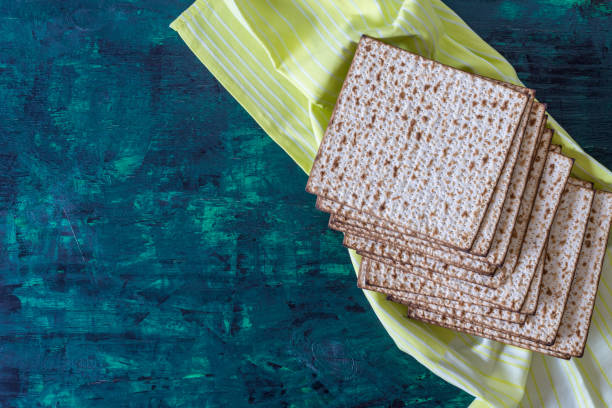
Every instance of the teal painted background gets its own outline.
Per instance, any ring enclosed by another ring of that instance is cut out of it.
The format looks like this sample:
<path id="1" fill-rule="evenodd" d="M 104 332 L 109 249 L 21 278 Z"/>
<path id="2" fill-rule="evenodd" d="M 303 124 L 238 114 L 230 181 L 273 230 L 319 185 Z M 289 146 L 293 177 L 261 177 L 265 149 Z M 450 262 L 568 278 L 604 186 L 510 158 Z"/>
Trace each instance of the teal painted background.
<path id="1" fill-rule="evenodd" d="M 219 406 L 342 407 L 465 407 L 473 398 L 430 374 L 413 359 L 396 349 L 355 285 L 355 277 L 339 234 L 327 229 L 327 217 L 314 209 L 314 198 L 303 191 L 307 179 L 202 66 L 167 24 L 190 4 L 186 1 L 30 1 L 0 2 L 0 323 L 0 407 L 215 407 Z M 606 1 L 505 1 L 453 0 L 448 3 L 516 66 L 521 78 L 548 104 L 550 112 L 600 161 L 611 167 L 612 7 Z"/>

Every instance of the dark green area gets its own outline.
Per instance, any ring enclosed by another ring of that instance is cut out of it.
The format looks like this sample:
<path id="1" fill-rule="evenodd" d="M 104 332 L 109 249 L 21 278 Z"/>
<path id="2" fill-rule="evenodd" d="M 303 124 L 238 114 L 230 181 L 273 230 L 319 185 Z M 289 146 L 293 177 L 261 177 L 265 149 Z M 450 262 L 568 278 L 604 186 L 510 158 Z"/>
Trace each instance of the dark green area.
<path id="1" fill-rule="evenodd" d="M 0 407 L 98 407 L 335 406 L 339 407 L 466 406 L 473 398 L 436 377 L 395 347 L 355 285 L 355 277 L 339 234 L 327 230 L 327 217 L 314 209 L 314 198 L 304 192 L 306 177 L 201 65 L 168 25 L 190 2 L 178 1 L 92 2 L 88 1 L 4 1 L 0 6 L 0 284 Z M 456 0 L 449 3 L 482 35 L 514 63 L 520 75 L 549 105 L 549 110 L 591 154 L 608 166 L 612 165 L 610 134 L 612 99 L 610 43 L 611 10 L 607 2 L 492 2 Z"/>

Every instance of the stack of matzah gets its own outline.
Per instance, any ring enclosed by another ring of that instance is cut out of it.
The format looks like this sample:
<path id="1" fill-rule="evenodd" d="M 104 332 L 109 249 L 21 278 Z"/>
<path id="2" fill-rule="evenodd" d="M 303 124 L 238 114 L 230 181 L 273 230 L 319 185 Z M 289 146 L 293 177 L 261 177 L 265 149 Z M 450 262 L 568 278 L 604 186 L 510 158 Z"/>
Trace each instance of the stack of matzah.
<path id="1" fill-rule="evenodd" d="M 407 304 L 409 317 L 560 357 L 582 356 L 587 335 L 611 220 L 612 194 L 593 190 L 592 185 L 570 177 L 573 160 L 561 154 L 560 147 L 550 144 L 553 132 L 545 127 L 545 105 L 534 101 L 535 91 L 460 71 L 363 36 L 359 44 L 310 175 L 306 190 L 317 195 L 317 208 L 330 213 L 330 227 L 345 233 L 344 244 L 363 256 L 358 281 L 359 287 L 387 294 L 391 300 Z"/>

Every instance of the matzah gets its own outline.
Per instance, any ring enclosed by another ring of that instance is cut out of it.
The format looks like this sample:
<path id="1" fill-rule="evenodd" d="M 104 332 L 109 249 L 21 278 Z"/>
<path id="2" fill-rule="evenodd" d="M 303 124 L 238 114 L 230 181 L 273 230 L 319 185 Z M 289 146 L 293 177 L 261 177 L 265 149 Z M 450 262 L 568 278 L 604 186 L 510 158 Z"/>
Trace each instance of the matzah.
<path id="1" fill-rule="evenodd" d="M 512 312 L 502 309 L 441 298 L 426 296 L 409 292 L 394 293 L 400 291 L 392 291 L 388 296 L 388 300 L 401 304 L 412 305 L 439 313 L 443 313 L 447 309 L 450 311 L 451 315 L 461 320 L 466 312 L 476 315 L 487 316 L 491 318 L 523 324 L 528 314 L 516 312 Z M 367 289 L 369 290 L 384 293 L 374 286 Z"/>
<path id="2" fill-rule="evenodd" d="M 401 271 L 412 273 L 419 277 L 437 282 L 441 281 L 436 274 L 449 272 L 452 267 L 447 265 L 441 269 L 436 269 L 436 272 L 428 268 L 414 267 L 411 258 L 415 255 L 402 251 L 399 255 L 380 252 L 395 248 L 391 246 L 383 246 L 379 243 L 349 234 L 345 234 L 344 244 L 354 249 L 361 255 L 397 268 Z M 408 293 L 404 296 L 399 291 L 393 296 L 397 299 L 401 298 L 400 303 L 417 298 L 421 302 L 427 301 L 444 306 L 452 307 L 478 314 L 489 315 L 496 312 L 494 305 L 483 306 L 483 301 L 475 301 L 471 297 L 464 294 L 455 294 L 452 299 L 435 296 L 437 295 L 444 296 L 448 294 L 445 290 L 436 288 L 436 293 L 433 293 L 431 287 L 424 281 L 419 280 L 422 293 Z M 533 313 L 539 291 L 539 282 L 541 278 L 541 261 L 527 293 L 526 299 L 520 313 L 516 312 L 504 311 L 504 317 L 497 317 L 505 320 L 516 321 L 524 320 L 524 316 L 518 316 L 522 313 Z M 393 259 L 397 259 L 397 262 L 388 262 Z M 378 290 L 369 287 L 365 289 Z"/>
<path id="3" fill-rule="evenodd" d="M 493 242 L 491 248 L 487 257 L 487 261 L 496 265 L 501 265 L 505 258 L 512 238 L 512 234 L 520 208 L 531 170 L 540 137 L 544 131 L 544 127 L 546 120 L 546 105 L 538 103 L 534 103 L 534 108 L 529 117 L 529 121 L 526 131 L 526 140 L 521 146 L 521 153 L 512 175 L 511 184 L 503 206 L 503 212 L 496 229 Z M 533 178 L 539 178 L 541 174 L 536 172 Z M 542 159 L 546 155 L 542 153 Z M 525 197 L 525 199 L 530 199 L 530 197 Z"/>
<path id="4" fill-rule="evenodd" d="M 359 44 L 313 166 L 307 186 L 307 191 L 362 211 L 389 223 L 403 226 L 414 232 L 451 246 L 466 250 L 471 247 L 484 216 L 530 96 L 484 79 L 423 58 L 364 36 Z"/>
<path id="5" fill-rule="evenodd" d="M 404 276 L 400 263 L 394 263 L 385 258 L 365 254 L 361 254 L 366 261 L 360 266 L 359 274 L 362 279 L 358 285 L 362 288 L 383 293 L 392 296 L 400 303 L 416 303 L 427 302 L 438 305 L 441 309 L 454 308 L 460 311 L 489 316 L 494 318 L 517 322 L 524 322 L 525 315 L 534 313 L 539 293 L 543 267 L 543 262 L 539 262 L 524 303 L 519 312 L 501 309 L 494 304 L 459 292 L 450 292 L 445 288 L 438 285 L 429 285 L 428 279 L 417 277 L 411 280 L 411 287 L 403 286 L 401 280 Z"/>
<path id="6" fill-rule="evenodd" d="M 535 314 L 528 317 L 523 325 L 502 321 L 487 321 L 486 316 L 482 319 L 481 324 L 473 324 L 464 319 L 459 322 L 461 326 L 485 335 L 493 335 L 515 341 L 520 338 L 528 339 L 548 346 L 554 342 L 559 326 L 578 260 L 594 194 L 592 190 L 568 184 L 565 191 L 551 230 L 546 256 L 544 262 L 544 270 L 542 282 L 542 289 Z M 409 310 L 409 317 L 421 317 L 434 321 L 447 322 L 457 325 L 457 319 L 453 317 L 430 312 L 419 308 L 413 308 Z"/>
<path id="7" fill-rule="evenodd" d="M 443 312 L 447 309 L 452 311 L 454 316 L 460 318 L 466 312 L 478 315 L 488 316 L 492 318 L 521 323 L 525 321 L 527 314 L 518 312 L 513 312 L 491 306 L 487 306 L 480 304 L 469 303 L 468 301 L 443 298 L 433 296 L 423 295 L 418 293 L 394 290 L 365 284 L 363 288 L 369 290 L 387 294 L 389 299 L 397 303 L 408 304 L 414 304 L 423 307 L 427 306 L 431 307 L 433 311 Z M 366 270 L 369 265 L 364 268 L 364 272 L 367 276 Z M 541 264 L 537 267 L 541 269 Z M 370 259 L 365 257 L 362 259 Z"/>
<path id="8" fill-rule="evenodd" d="M 482 299 L 471 296 L 461 292 L 448 290 L 450 288 L 437 284 L 433 284 L 430 280 L 413 275 L 407 278 L 407 274 L 397 267 L 402 264 L 392 262 L 385 258 L 378 260 L 365 256 L 361 259 L 367 259 L 366 268 L 363 262 L 360 268 L 358 285 L 360 288 L 367 289 L 391 295 L 398 296 L 409 295 L 409 293 L 435 297 L 441 300 L 444 306 L 449 305 L 448 300 L 467 303 L 495 309 L 500 309 L 498 305 L 492 303 Z M 519 312 L 523 314 L 528 312 L 525 304 L 525 310 L 521 309 Z M 512 318 L 505 318 L 505 320 L 515 320 Z M 490 313 L 498 313 L 492 310 Z"/>
<path id="9" fill-rule="evenodd" d="M 410 317 L 566 358 L 583 353 L 612 215 L 612 195 L 595 195 L 591 183 L 569 177 L 573 160 L 561 154 L 561 146 L 549 146 L 553 131 L 543 128 L 546 120 L 545 106 L 534 101 L 535 91 L 466 73 L 363 36 L 353 59 L 312 168 L 306 190 L 317 195 L 317 207 L 330 213 L 329 226 L 345 233 L 344 244 L 363 256 L 357 286 L 384 293 L 392 300 L 407 304 Z"/>
<path id="10" fill-rule="evenodd" d="M 402 287 L 408 287 L 418 285 L 421 289 L 418 293 L 442 297 L 448 297 L 458 291 L 475 299 L 481 299 L 505 309 L 513 311 L 519 311 L 523 305 L 536 269 L 537 264 L 546 242 L 547 234 L 550 229 L 556 210 L 557 205 L 561 202 L 562 195 L 573 161 L 559 154 L 550 152 L 546 163 L 544 172 L 537 194 L 540 199 L 533 208 L 524 241 L 513 240 L 509 251 L 509 255 L 498 273 L 508 277 L 496 289 L 468 282 L 439 273 L 435 276 L 436 281 L 428 281 L 422 282 L 418 279 L 424 275 L 427 279 L 431 274 L 422 269 L 408 264 L 402 265 L 403 277 Z M 375 283 L 371 283 L 377 286 L 382 286 Z"/>
<path id="11" fill-rule="evenodd" d="M 572 285 L 555 343 L 549 350 L 557 353 L 561 353 L 580 358 L 583 354 L 587 338 L 606 249 L 612 217 L 612 193 L 597 191 L 594 197 L 588 224 L 586 229 L 585 236 Z"/>
<path id="12" fill-rule="evenodd" d="M 609 234 L 612 215 L 612 193 L 597 191 L 594 197 L 589 220 L 571 288 L 554 344 L 547 346 L 527 341 L 514 342 L 514 345 L 558 357 L 568 359 L 572 357 L 582 357 L 586 344 L 604 258 Z M 503 342 L 505 339 L 493 339 Z"/>
<path id="13" fill-rule="evenodd" d="M 537 305 L 537 301 L 539 296 L 543 269 L 543 258 L 541 257 L 536 270 L 536 273 L 532 281 L 524 304 L 519 312 L 515 312 L 490 306 L 486 306 L 470 303 L 467 297 L 462 301 L 457 301 L 448 299 L 422 295 L 408 292 L 398 292 L 393 296 L 393 300 L 405 304 L 414 304 L 442 314 L 449 313 L 453 316 L 460 318 L 469 318 L 472 314 L 478 323 L 480 320 L 477 315 L 483 315 L 491 318 L 505 320 L 523 324 L 528 314 L 534 314 Z M 373 286 L 371 290 L 378 290 Z M 465 312 L 469 312 L 467 316 Z"/>
<path id="14" fill-rule="evenodd" d="M 511 245 L 509 256 L 499 272 L 509 276 L 499 287 L 494 289 L 473 284 L 453 278 L 445 277 L 441 278 L 440 283 L 449 291 L 459 291 L 495 304 L 502 308 L 514 311 L 519 311 L 523 304 L 535 272 L 537 264 L 542 253 L 556 212 L 557 205 L 565 201 L 562 195 L 573 161 L 559 154 L 550 151 L 537 194 L 538 198 L 534 206 L 523 242 L 514 240 Z M 516 263 L 511 262 L 517 253 Z M 428 285 L 433 287 L 433 282 Z"/>
<path id="15" fill-rule="evenodd" d="M 571 177 L 568 179 L 568 183 L 579 186 L 592 189 L 593 187 L 593 183 L 583 180 L 578 179 L 573 177 Z"/>
<path id="16" fill-rule="evenodd" d="M 545 105 L 532 110 L 534 103 L 532 98 L 528 103 L 527 107 L 529 114 L 523 116 L 519 129 L 522 138 L 515 137 L 509 151 L 506 164 L 499 179 L 486 213 L 470 252 L 475 255 L 487 256 L 498 226 L 506 218 L 510 218 L 504 224 L 506 228 L 512 229 L 520 201 L 531 164 L 532 156 L 538 139 L 545 114 Z M 509 209 L 515 205 L 517 210 L 511 213 Z M 539 122 L 536 117 L 536 113 L 540 113 Z M 499 261 L 503 261 L 503 255 Z M 531 125 L 529 129 L 526 128 Z"/>
<path id="17" fill-rule="evenodd" d="M 525 321 L 527 314 L 516 312 L 512 312 L 502 309 L 456 301 L 450 301 L 452 305 L 449 307 L 454 317 L 461 319 L 463 314 L 467 311 L 474 314 L 479 315 L 489 316 L 489 317 L 521 324 Z M 395 294 L 389 294 L 387 297 L 388 300 L 396 303 L 414 306 L 435 312 L 438 310 L 439 306 L 443 306 L 439 302 L 446 300 L 444 299 L 416 294 L 408 292 L 404 292 L 402 297 Z M 376 289 L 376 286 L 369 290 L 385 293 Z M 458 305 L 459 307 L 451 306 Z M 437 313 L 441 313 L 439 310 Z"/>
<path id="18" fill-rule="evenodd" d="M 420 299 L 414 301 L 413 293 L 400 292 L 392 298 L 400 303 L 409 304 L 425 310 L 444 315 L 450 316 L 476 324 L 492 328 L 497 328 L 500 324 L 499 320 L 503 320 L 520 324 L 524 323 L 527 317 L 535 312 L 539 296 L 544 264 L 542 256 L 537 266 L 536 273 L 531 284 L 524 304 L 519 312 L 514 312 L 502 309 L 467 303 L 468 299 L 462 302 L 452 301 L 442 298 L 437 298 L 429 297 L 427 303 Z"/>
<path id="19" fill-rule="evenodd" d="M 317 207 L 324 211 L 333 213 L 331 214 L 329 227 L 344 232 L 349 231 L 348 226 L 354 234 L 374 239 L 380 242 L 387 242 L 409 250 L 455 266 L 470 269 L 482 274 L 493 274 L 497 267 L 481 259 L 476 259 L 465 252 L 440 246 L 435 243 L 387 229 L 379 225 L 371 224 L 372 218 L 360 212 L 350 210 L 330 200 L 317 200 Z M 348 212 L 351 217 L 345 217 Z"/>
<path id="20" fill-rule="evenodd" d="M 432 258 L 423 257 L 422 255 L 409 252 L 405 249 L 395 245 L 379 242 L 361 235 L 368 233 L 361 230 L 346 225 L 341 227 L 345 234 L 343 243 L 346 247 L 354 249 L 359 253 L 368 256 L 386 258 L 400 263 L 407 272 L 412 273 L 418 276 L 438 281 L 441 277 L 436 276 L 439 274 L 491 287 L 497 287 L 503 282 L 493 276 L 483 275 L 469 270 L 452 265 L 446 264 Z M 332 221 L 329 226 L 334 229 L 340 228 Z"/>
<path id="21" fill-rule="evenodd" d="M 419 254 L 424 256 L 417 259 L 424 261 L 413 265 L 430 269 L 437 260 L 449 265 L 489 275 L 495 272 L 496 268 L 492 264 L 500 259 L 494 256 L 501 254 L 507 254 L 509 247 L 509 242 L 512 237 L 521 241 L 526 229 L 545 161 L 549 144 L 553 134 L 552 130 L 546 129 L 541 135 L 525 188 L 522 201 L 518 200 L 518 214 L 509 217 L 514 220 L 514 227 L 511 231 L 509 226 L 504 225 L 505 230 L 500 230 L 495 239 L 495 248 L 490 255 L 484 258 L 433 243 L 403 234 L 399 231 L 387 230 L 366 214 L 344 207 L 332 201 L 319 198 L 317 202 L 317 208 L 332 213 L 329 226 L 334 229 L 373 239 L 377 241 L 393 244 L 414 254 Z M 499 285 L 502 280 L 497 277 L 497 282 L 490 285 L 482 282 L 487 277 L 483 277 L 474 282 L 494 287 Z M 508 241 L 508 247 L 503 247 Z"/>
<path id="22" fill-rule="evenodd" d="M 480 331 L 474 330 L 469 325 L 465 325 L 458 319 L 446 318 L 440 314 L 420 309 L 417 306 L 408 310 L 408 317 L 426 323 L 477 336 L 486 338 L 517 347 L 525 348 L 534 351 L 539 351 L 538 348 L 547 346 L 516 337 L 513 339 L 505 338 L 498 334 L 494 331 L 490 330 L 485 334 Z M 571 356 L 564 354 L 556 354 L 553 356 L 567 359 Z M 533 346 L 527 346 L 526 344 L 538 345 L 537 347 Z M 419 311 L 423 312 L 417 314 Z"/>

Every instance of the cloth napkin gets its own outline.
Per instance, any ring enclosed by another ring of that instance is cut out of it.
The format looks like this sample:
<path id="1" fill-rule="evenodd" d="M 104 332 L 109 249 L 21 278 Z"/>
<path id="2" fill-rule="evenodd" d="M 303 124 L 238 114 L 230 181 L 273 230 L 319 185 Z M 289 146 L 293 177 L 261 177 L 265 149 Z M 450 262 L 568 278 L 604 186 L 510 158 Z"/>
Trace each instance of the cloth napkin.
<path id="1" fill-rule="evenodd" d="M 273 139 L 305 172 L 309 172 L 360 35 L 365 34 L 460 69 L 520 85 L 520 81 L 511 65 L 473 31 L 449 8 L 439 0 L 355 0 L 337 1 L 315 0 L 198 0 L 180 15 L 171 25 L 205 66 Z M 497 406 L 576 407 L 612 405 L 612 384 L 606 370 L 612 366 L 612 266 L 609 252 L 604 262 L 604 268 L 584 358 L 567 361 L 549 357 L 493 341 L 406 319 L 406 306 L 387 301 L 384 295 L 368 291 L 364 294 L 381 323 L 400 349 L 409 354 L 437 375 L 474 396 L 472 407 Z M 549 118 L 547 125 L 557 131 L 553 143 L 562 144 L 564 153 L 575 158 L 574 176 L 594 182 L 596 187 L 611 190 L 612 173 L 585 153 L 554 119 Z M 358 270 L 360 257 L 349 250 L 354 269 Z"/>

